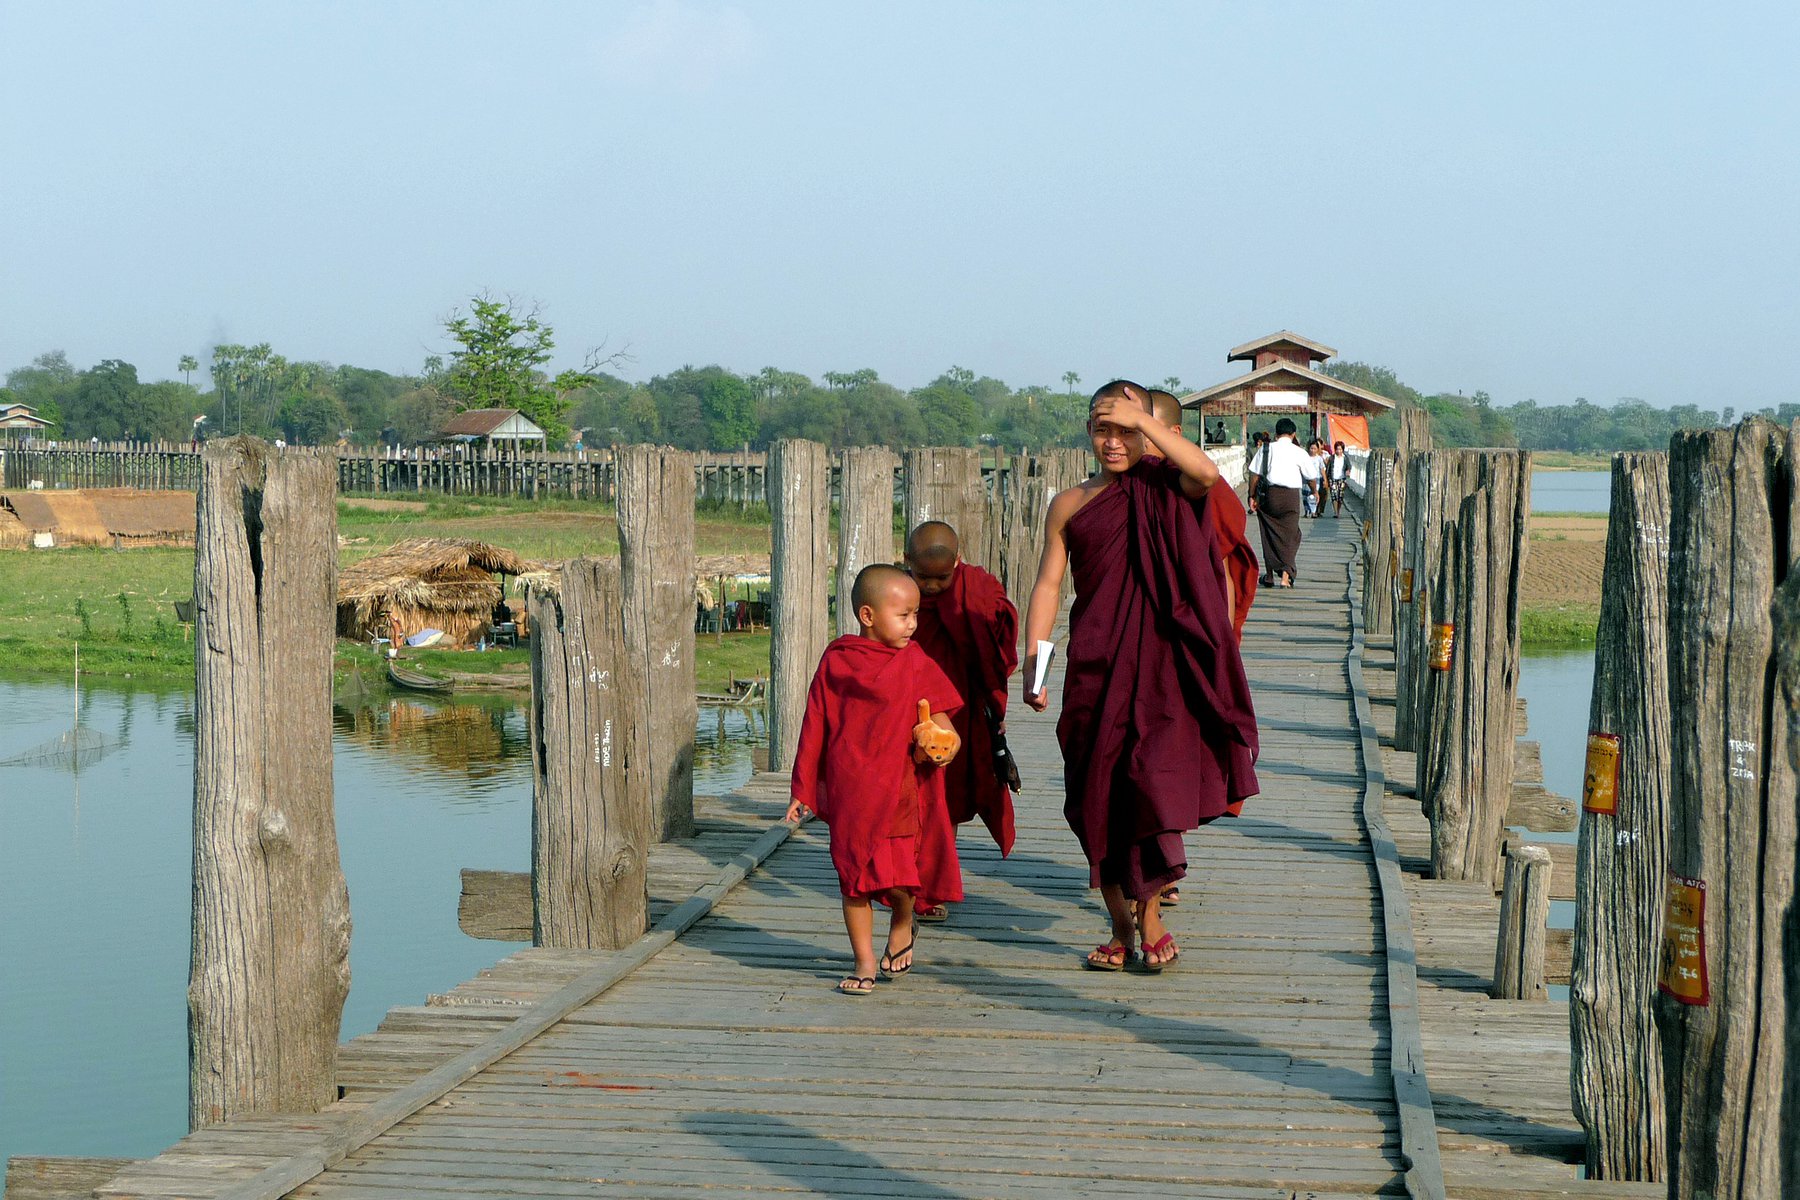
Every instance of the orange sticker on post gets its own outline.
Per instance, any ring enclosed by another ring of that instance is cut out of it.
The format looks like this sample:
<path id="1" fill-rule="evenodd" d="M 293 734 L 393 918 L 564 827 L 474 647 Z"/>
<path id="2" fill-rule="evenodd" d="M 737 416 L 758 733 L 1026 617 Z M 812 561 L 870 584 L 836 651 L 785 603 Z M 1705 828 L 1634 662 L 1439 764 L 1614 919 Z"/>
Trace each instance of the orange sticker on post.
<path id="1" fill-rule="evenodd" d="M 1616 815 L 1621 764 L 1621 740 L 1617 735 L 1591 731 L 1588 737 L 1583 788 L 1583 810 L 1591 813 Z"/>
<path id="2" fill-rule="evenodd" d="M 1453 623 L 1438 623 L 1433 627 L 1430 647 L 1429 664 L 1431 669 L 1439 671 L 1449 671 L 1453 662 L 1455 639 L 1455 629 Z"/>
<path id="3" fill-rule="evenodd" d="M 1658 988 L 1661 992 L 1684 1004 L 1706 1007 L 1710 1002 L 1704 935 L 1705 883 L 1701 880 L 1671 875 L 1669 879 Z"/>

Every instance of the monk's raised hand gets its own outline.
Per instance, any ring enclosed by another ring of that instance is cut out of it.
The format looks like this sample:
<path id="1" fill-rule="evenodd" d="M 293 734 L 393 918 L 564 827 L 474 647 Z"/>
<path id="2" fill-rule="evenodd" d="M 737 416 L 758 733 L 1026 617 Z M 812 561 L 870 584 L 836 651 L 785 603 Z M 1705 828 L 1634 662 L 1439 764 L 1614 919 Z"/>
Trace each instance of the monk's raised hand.
<path id="1" fill-rule="evenodd" d="M 1105 397 L 1095 404 L 1090 413 L 1090 421 L 1095 424 L 1104 422 L 1122 430 L 1140 430 L 1149 414 L 1137 401 L 1116 397 Z"/>

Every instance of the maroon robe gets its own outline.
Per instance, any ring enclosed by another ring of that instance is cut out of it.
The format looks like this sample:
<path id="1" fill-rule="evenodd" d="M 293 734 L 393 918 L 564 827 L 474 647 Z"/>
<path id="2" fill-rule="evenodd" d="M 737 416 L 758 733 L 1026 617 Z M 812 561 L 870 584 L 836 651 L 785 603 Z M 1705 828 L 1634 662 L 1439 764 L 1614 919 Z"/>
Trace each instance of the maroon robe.
<path id="1" fill-rule="evenodd" d="M 1132 898 L 1145 899 L 1187 873 L 1181 834 L 1237 809 L 1260 789 L 1254 771 L 1258 740 L 1254 711 L 1224 592 L 1225 564 L 1207 498 L 1192 502 L 1180 491 L 1180 472 L 1158 458 L 1128 470 L 1071 516 L 1065 528 L 1077 596 L 1070 617 L 1063 711 L 1056 728 L 1065 759 L 1066 817 L 1089 857 L 1091 884 L 1121 884 Z"/>
<path id="2" fill-rule="evenodd" d="M 992 729 L 983 708 L 991 710 L 995 723 L 1005 718 L 1009 677 L 1017 666 L 1018 617 L 999 580 L 982 568 L 959 561 L 945 590 L 935 595 L 921 595 L 915 640 L 946 673 L 968 703 L 951 718 L 962 743 L 961 752 L 944 770 L 947 805 L 953 822 L 959 825 L 979 815 L 1004 856 L 1010 853 L 1015 835 L 1011 790 L 999 779 L 994 766 Z"/>
<path id="3" fill-rule="evenodd" d="M 963 704 L 951 682 L 915 641 L 897 650 L 862 635 L 844 635 L 827 646 L 812 681 L 791 776 L 791 794 L 830 827 L 830 854 L 845 898 L 873 898 L 891 888 L 903 888 L 931 905 L 963 899 L 952 825 L 944 801 L 943 771 L 934 765 L 914 762 L 912 733 L 921 699 L 928 702 L 933 713 L 954 714 Z"/>

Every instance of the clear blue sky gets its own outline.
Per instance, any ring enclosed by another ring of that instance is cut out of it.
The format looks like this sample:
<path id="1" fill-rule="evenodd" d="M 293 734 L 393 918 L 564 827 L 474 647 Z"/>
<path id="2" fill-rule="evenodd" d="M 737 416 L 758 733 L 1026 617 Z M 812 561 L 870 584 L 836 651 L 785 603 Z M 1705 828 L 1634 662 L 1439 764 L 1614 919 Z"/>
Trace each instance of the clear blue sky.
<path id="1" fill-rule="evenodd" d="M 1800 7 L 1642 4 L 721 4 L 690 0 L 637 3 L 100 3 L 13 0 L 0 10 L 0 371 L 60 347 L 79 365 L 119 356 L 157 379 L 218 341 L 269 342 L 288 356 L 411 371 L 443 344 L 438 321 L 483 288 L 541 302 L 570 366 L 590 344 L 629 345 L 637 379 L 688 363 L 822 372 L 870 366 L 900 385 L 921 384 L 952 363 L 1020 384 L 1123 374 L 1205 385 L 1238 373 L 1222 359 L 1229 345 L 1287 326 L 1429 390 L 1489 390 L 1500 403 L 1619 397 L 1749 407 L 1775 401 L 1721 359 L 1790 360 L 1800 331 L 1800 100 L 1793 63 Z"/>

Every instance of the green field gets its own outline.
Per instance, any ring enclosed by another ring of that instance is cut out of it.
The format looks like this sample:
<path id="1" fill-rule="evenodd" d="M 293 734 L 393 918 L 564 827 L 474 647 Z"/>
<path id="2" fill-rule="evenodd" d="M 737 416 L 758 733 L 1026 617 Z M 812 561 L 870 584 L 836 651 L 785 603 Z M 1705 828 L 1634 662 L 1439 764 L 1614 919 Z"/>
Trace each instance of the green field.
<path id="1" fill-rule="evenodd" d="M 1586 647 L 1595 645 L 1599 610 L 1597 605 L 1559 605 L 1522 609 L 1521 614 L 1521 642 L 1526 649 L 1549 649 Z"/>
<path id="2" fill-rule="evenodd" d="M 194 552 L 187 548 L 126 550 L 69 548 L 0 553 L 0 593 L 9 599 L 0 615 L 0 670 L 20 674 L 65 674 L 73 669 L 78 642 L 83 671 L 98 675 L 144 679 L 191 680 L 194 668 L 191 636 L 176 619 L 174 601 L 193 595 Z M 557 560 L 583 555 L 616 555 L 618 548 L 616 519 L 611 505 L 565 501 L 431 499 L 397 501 L 350 498 L 339 503 L 340 563 L 347 564 L 410 536 L 474 538 L 502 545 L 532 559 Z M 705 507 L 698 515 L 695 546 L 700 556 L 769 554 L 770 536 L 767 510 Z M 729 678 L 767 675 L 768 634 L 727 634 L 722 646 L 710 635 L 699 638 L 697 669 L 702 690 L 722 690 Z M 427 669 L 502 674 L 525 662 L 525 651 L 429 651 L 408 657 Z M 355 644 L 339 642 L 339 669 L 376 666 L 371 652 Z"/>

